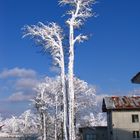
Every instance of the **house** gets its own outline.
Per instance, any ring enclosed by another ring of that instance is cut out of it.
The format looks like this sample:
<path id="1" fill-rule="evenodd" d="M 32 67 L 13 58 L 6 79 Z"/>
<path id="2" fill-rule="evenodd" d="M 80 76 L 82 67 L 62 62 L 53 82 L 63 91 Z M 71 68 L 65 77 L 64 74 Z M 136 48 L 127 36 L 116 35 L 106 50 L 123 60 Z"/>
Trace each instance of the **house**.
<path id="1" fill-rule="evenodd" d="M 81 139 L 79 140 L 108 140 L 107 137 L 107 127 L 105 126 L 96 126 L 92 127 L 84 127 L 79 129 L 81 135 Z"/>
<path id="2" fill-rule="evenodd" d="M 130 97 L 122 96 L 116 97 L 106 97 L 103 99 L 102 110 L 107 113 L 107 118 L 108 136 L 108 140 L 136 140 L 134 139 L 140 140 L 140 96 L 134 97 Z"/>

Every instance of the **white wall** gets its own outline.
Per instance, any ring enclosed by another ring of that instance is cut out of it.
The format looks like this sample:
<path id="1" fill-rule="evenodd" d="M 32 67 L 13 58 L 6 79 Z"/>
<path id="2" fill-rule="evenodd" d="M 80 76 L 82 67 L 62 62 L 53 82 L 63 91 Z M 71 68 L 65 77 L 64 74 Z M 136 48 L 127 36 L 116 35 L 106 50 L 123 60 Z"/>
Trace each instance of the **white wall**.
<path id="1" fill-rule="evenodd" d="M 140 131 L 140 111 L 112 111 L 112 120 L 113 136 L 113 140 L 134 140 L 133 135 L 133 133 L 131 132 L 136 131 Z M 139 116 L 139 122 L 137 122 L 133 123 L 132 120 L 132 114 L 138 114 Z"/>

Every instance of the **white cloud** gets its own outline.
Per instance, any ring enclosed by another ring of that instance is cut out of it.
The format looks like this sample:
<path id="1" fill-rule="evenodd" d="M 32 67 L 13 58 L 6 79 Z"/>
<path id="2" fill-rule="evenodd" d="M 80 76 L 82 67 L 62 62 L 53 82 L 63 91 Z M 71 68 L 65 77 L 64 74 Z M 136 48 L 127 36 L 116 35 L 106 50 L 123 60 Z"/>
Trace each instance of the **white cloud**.
<path id="1" fill-rule="evenodd" d="M 0 78 L 16 77 L 35 77 L 36 76 L 36 72 L 34 70 L 30 69 L 21 68 L 15 67 L 17 68 L 3 70 L 0 74 Z"/>
<path id="2" fill-rule="evenodd" d="M 36 72 L 37 71 L 31 70 L 33 69 L 28 69 L 15 67 L 15 68 L 4 70 L 0 73 L 0 77 L 2 82 L 0 82 L 0 87 L 1 93 L 4 93 L 10 96 L 5 100 L 6 99 L 2 99 L 0 100 L 11 101 L 25 101 L 31 98 L 34 94 L 34 90 L 33 90 L 36 85 L 39 81 L 38 76 Z M 7 87 L 9 88 L 4 88 Z"/>
<path id="3" fill-rule="evenodd" d="M 6 101 L 16 102 L 21 101 L 29 101 L 32 97 L 33 99 L 33 95 L 29 94 L 30 95 L 26 95 L 22 92 L 17 92 L 15 93 L 10 96 L 9 97 Z"/>
<path id="4" fill-rule="evenodd" d="M 31 78 L 20 78 L 22 79 L 18 79 L 16 82 L 16 89 L 31 89 L 35 87 L 37 85 L 38 81 L 37 79 Z"/>

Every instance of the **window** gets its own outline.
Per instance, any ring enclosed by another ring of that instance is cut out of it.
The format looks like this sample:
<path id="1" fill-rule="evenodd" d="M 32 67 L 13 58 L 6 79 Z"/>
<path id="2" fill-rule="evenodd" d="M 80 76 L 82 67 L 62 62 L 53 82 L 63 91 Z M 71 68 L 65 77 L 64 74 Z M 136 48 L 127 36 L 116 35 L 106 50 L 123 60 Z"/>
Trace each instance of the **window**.
<path id="1" fill-rule="evenodd" d="M 93 134 L 86 134 L 86 140 L 96 140 L 96 136 Z"/>
<path id="2" fill-rule="evenodd" d="M 140 138 L 140 136 L 139 131 L 133 131 L 133 138 Z"/>
<path id="3" fill-rule="evenodd" d="M 139 122 L 139 118 L 137 114 L 133 114 L 132 117 L 132 122 L 134 123 L 135 122 Z"/>

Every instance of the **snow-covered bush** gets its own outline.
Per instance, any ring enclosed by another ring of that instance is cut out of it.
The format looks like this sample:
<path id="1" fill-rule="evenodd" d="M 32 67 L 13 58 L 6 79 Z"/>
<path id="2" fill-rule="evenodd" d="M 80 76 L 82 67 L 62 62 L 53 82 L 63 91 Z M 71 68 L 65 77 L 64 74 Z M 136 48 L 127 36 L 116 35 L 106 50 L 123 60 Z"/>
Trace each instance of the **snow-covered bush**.
<path id="1" fill-rule="evenodd" d="M 17 136 L 15 135 L 19 136 L 19 135 L 23 137 L 29 136 L 36 135 L 38 134 L 38 130 L 37 126 L 38 124 L 37 120 L 37 116 L 30 111 L 32 110 L 28 110 L 26 111 L 18 117 L 17 116 L 13 116 L 10 118 L 8 118 L 2 121 L 1 124 L 3 124 L 3 126 L 1 130 L 1 133 L 6 133 L 6 135 L 12 135 Z"/>

